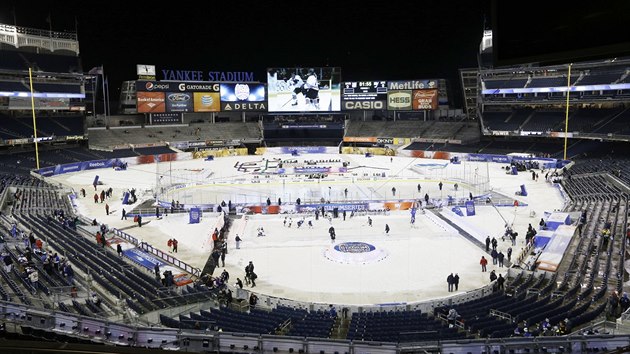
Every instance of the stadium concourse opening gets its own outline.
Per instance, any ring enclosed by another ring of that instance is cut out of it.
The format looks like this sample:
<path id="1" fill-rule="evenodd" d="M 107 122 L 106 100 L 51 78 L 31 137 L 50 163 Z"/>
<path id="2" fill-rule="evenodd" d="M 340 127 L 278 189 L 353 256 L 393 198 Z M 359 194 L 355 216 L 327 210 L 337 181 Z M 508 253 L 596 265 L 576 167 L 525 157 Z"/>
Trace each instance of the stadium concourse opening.
<path id="1" fill-rule="evenodd" d="M 106 169 L 68 173 L 48 178 L 77 190 L 90 190 L 96 173 L 105 188 L 112 187 L 114 200 L 122 200 L 124 193 L 133 188 L 138 198 L 136 205 L 155 198 L 169 205 L 173 202 L 186 207 L 211 207 L 215 210 L 204 212 L 199 223 L 189 223 L 189 215 L 180 213 L 155 216 L 153 210 L 148 211 L 140 228 L 130 219 L 122 219 L 122 210 L 131 211 L 135 206 L 111 202 L 108 216 L 103 204 L 95 202 L 90 194 L 75 200 L 77 212 L 127 233 L 168 253 L 170 240 L 178 239 L 177 258 L 195 267 L 203 268 L 212 248 L 212 234 L 221 217 L 216 208 L 224 202 L 241 215 L 233 223 L 230 230 L 225 267 L 232 279 L 243 278 L 245 266 L 252 260 L 258 276 L 254 290 L 259 294 L 301 301 L 352 305 L 419 302 L 474 290 L 490 284 L 488 273 L 481 271 L 479 260 L 483 254 L 488 258 L 484 243 L 487 236 L 496 238 L 501 252 L 513 247 L 513 260 L 525 245 L 525 237 L 518 237 L 514 245 L 504 236 L 506 221 L 523 234 L 529 225 L 539 222 L 532 216 L 563 208 L 564 200 L 559 190 L 550 183 L 533 180 L 529 174 L 507 174 L 503 164 L 482 162 L 441 163 L 421 158 L 330 154 L 274 154 L 269 152 L 259 156 L 235 156 L 128 166 L 126 170 Z M 451 273 L 458 273 L 461 280 L 457 292 L 448 292 L 446 278 Z M 464 206 L 471 195 L 475 198 L 474 213 L 461 213 L 457 205 Z M 504 268 L 490 263 L 487 270 L 506 274 L 509 263 Z M 322 205 L 332 206 L 316 217 L 315 210 Z M 327 173 L 304 173 L 309 168 L 316 170 L 326 169 Z M 522 186 L 528 190 L 528 196 L 515 194 Z M 332 241 L 329 232 L 332 226 L 337 237 Z M 234 239 L 238 234 L 241 240 L 238 250 Z M 412 207 L 416 213 L 412 219 Z"/>

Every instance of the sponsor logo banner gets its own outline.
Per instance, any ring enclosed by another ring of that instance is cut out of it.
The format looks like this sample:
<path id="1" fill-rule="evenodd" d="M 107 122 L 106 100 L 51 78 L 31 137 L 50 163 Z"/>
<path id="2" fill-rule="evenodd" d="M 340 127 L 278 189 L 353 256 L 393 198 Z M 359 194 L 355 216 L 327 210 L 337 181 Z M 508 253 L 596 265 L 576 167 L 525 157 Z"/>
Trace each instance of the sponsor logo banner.
<path id="1" fill-rule="evenodd" d="M 475 211 L 475 206 L 474 201 L 473 201 L 470 200 L 465 202 L 466 211 L 466 215 L 469 216 L 473 216 L 476 214 Z"/>
<path id="2" fill-rule="evenodd" d="M 387 106 L 388 110 L 412 110 L 412 90 L 390 90 L 388 93 L 388 104 Z"/>
<path id="3" fill-rule="evenodd" d="M 220 84 L 221 106 L 222 111 L 266 111 L 266 93 L 264 84 L 231 83 L 230 84 Z"/>
<path id="4" fill-rule="evenodd" d="M 388 81 L 388 90 L 415 90 L 430 89 L 437 88 L 437 80 L 407 80 L 403 81 Z"/>
<path id="5" fill-rule="evenodd" d="M 375 140 L 377 140 L 377 143 L 382 144 L 394 144 L 394 138 L 383 137 L 379 137 Z"/>
<path id="6" fill-rule="evenodd" d="M 386 108 L 387 101 L 383 100 L 367 100 L 363 101 L 357 100 L 343 100 L 343 110 L 382 110 Z"/>
<path id="7" fill-rule="evenodd" d="M 414 110 L 433 110 L 437 109 L 438 105 L 438 93 L 437 89 L 432 89 L 428 90 L 413 90 L 413 99 L 412 106 Z"/>
<path id="8" fill-rule="evenodd" d="M 220 92 L 220 87 L 219 83 L 207 82 L 175 82 L 153 81 L 143 81 L 139 80 L 136 84 L 137 92 Z"/>
<path id="9" fill-rule="evenodd" d="M 281 147 L 281 151 L 282 153 L 291 154 L 295 152 L 305 154 L 326 153 L 326 147 L 322 146 L 296 146 L 292 147 Z"/>
<path id="10" fill-rule="evenodd" d="M 321 210 L 323 206 L 325 212 L 332 212 L 336 208 L 339 212 L 346 211 L 364 211 L 369 209 L 369 203 L 343 204 L 345 203 L 333 203 L 329 204 L 304 204 L 296 206 L 297 212 L 313 212 L 317 209 Z"/>
<path id="11" fill-rule="evenodd" d="M 123 254 L 130 259 L 144 267 L 152 271 L 157 263 L 161 267 L 166 264 L 156 258 L 152 255 L 136 248 L 131 248 L 133 249 L 123 250 Z"/>
<path id="12" fill-rule="evenodd" d="M 344 143 L 345 142 L 364 142 L 373 143 L 377 142 L 377 138 L 375 137 L 351 137 L 347 136 L 343 138 Z"/>
<path id="13" fill-rule="evenodd" d="M 221 111 L 267 111 L 267 106 L 266 102 L 221 102 Z"/>
<path id="14" fill-rule="evenodd" d="M 138 113 L 161 113 L 165 112 L 165 94 L 162 92 L 142 92 L 138 91 L 137 94 L 137 109 Z"/>
<path id="15" fill-rule="evenodd" d="M 194 102 L 194 112 L 220 112 L 220 96 L 218 92 L 193 92 Z"/>
<path id="16" fill-rule="evenodd" d="M 193 112 L 193 100 L 192 93 L 186 92 L 170 92 L 166 94 L 166 112 Z"/>

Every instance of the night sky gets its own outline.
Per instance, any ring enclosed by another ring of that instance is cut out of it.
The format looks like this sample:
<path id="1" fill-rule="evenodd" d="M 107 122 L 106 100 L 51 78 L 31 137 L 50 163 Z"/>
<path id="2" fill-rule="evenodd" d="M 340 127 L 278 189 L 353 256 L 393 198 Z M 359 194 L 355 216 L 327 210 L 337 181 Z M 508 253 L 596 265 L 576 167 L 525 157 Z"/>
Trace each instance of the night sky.
<path id="1" fill-rule="evenodd" d="M 176 1 L 165 7 L 145 2 L 93 1 L 89 2 L 51 1 L 35 6 L 30 2 L 11 0 L 0 3 L 0 23 L 14 24 L 13 9 L 18 26 L 49 29 L 47 19 L 49 12 L 54 31 L 74 31 L 76 18 L 83 67 L 85 71 L 102 64 L 109 79 L 113 99 L 122 80 L 135 79 L 135 64 L 156 64 L 159 79 L 161 69 L 216 71 L 253 71 L 255 80 L 266 81 L 265 69 L 269 67 L 310 66 L 338 66 L 342 68 L 342 81 L 447 78 L 452 86 L 453 106 L 462 107 L 458 75 L 459 68 L 476 66 L 478 49 L 484 27 L 484 20 L 490 21 L 490 0 L 455 1 L 375 1 L 371 0 L 267 1 Z"/>

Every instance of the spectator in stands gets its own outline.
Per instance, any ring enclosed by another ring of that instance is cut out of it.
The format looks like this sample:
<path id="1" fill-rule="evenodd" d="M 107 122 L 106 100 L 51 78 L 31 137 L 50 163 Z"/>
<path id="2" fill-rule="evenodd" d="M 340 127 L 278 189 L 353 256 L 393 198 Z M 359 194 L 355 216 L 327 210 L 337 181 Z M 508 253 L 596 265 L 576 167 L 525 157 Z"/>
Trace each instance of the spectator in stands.
<path id="1" fill-rule="evenodd" d="M 447 315 L 447 319 L 449 326 L 449 328 L 453 328 L 457 320 L 460 316 L 454 308 L 451 308 L 448 313 Z"/>
<path id="2" fill-rule="evenodd" d="M 64 275 L 65 275 L 67 279 L 69 284 L 73 284 L 74 282 L 74 271 L 71 265 L 67 263 L 64 269 Z"/>
<path id="3" fill-rule="evenodd" d="M 160 280 L 161 279 L 160 272 L 160 268 L 158 263 L 157 262 L 154 266 L 154 270 L 155 274 L 157 280 Z"/>
<path id="4" fill-rule="evenodd" d="M 337 312 L 335 307 L 331 304 L 329 306 L 329 314 L 330 318 L 336 319 L 335 318 L 337 317 Z"/>
<path id="5" fill-rule="evenodd" d="M 627 292 L 624 292 L 619 302 L 620 304 L 621 309 L 621 313 L 623 313 L 630 308 L 630 299 Z"/>
<path id="6" fill-rule="evenodd" d="M 255 293 L 251 293 L 250 296 L 249 301 L 250 307 L 255 307 L 257 304 L 258 298 Z"/>
<path id="7" fill-rule="evenodd" d="M 609 317 L 616 318 L 620 300 L 617 291 L 613 291 L 610 296 L 608 303 L 609 301 L 608 313 Z"/>
<path id="8" fill-rule="evenodd" d="M 505 278 L 501 275 L 503 274 L 499 274 L 499 275 L 496 281 L 497 283 L 497 290 L 503 290 L 504 288 Z"/>
<path id="9" fill-rule="evenodd" d="M 28 277 L 35 292 L 37 292 L 38 286 L 38 272 L 35 268 L 31 268 L 29 267 L 27 271 L 28 273 Z"/>
<path id="10" fill-rule="evenodd" d="M 10 255 L 8 253 L 4 253 L 3 255 L 4 269 L 7 274 L 10 274 L 12 269 L 13 262 Z"/>
<path id="11" fill-rule="evenodd" d="M 118 243 L 117 246 L 117 252 L 119 257 L 122 257 L 123 253 L 122 247 L 120 243 Z"/>

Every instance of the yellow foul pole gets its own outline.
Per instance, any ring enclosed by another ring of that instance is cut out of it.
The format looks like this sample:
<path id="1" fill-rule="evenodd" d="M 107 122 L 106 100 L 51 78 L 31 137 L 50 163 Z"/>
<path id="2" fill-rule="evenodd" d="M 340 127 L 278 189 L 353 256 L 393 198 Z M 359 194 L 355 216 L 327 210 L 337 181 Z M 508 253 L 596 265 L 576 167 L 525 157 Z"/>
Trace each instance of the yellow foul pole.
<path id="1" fill-rule="evenodd" d="M 38 152 L 38 142 L 37 135 L 36 118 L 34 100 L 33 82 L 32 79 L 32 68 L 29 67 L 29 80 L 30 84 L 31 102 L 32 113 L 34 132 L 35 153 L 36 155 L 36 168 L 38 169 L 40 168 Z"/>
<path id="2" fill-rule="evenodd" d="M 566 108 L 565 115 L 564 146 L 564 150 L 563 159 L 566 160 L 567 158 L 567 151 L 568 133 L 568 129 L 569 107 L 569 99 L 570 95 L 571 79 L 571 72 L 572 64 L 569 64 L 568 71 L 567 89 L 566 96 Z"/>

